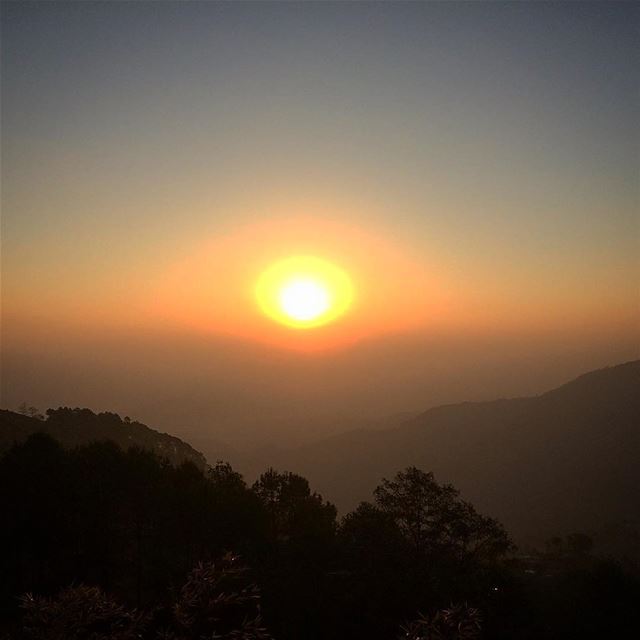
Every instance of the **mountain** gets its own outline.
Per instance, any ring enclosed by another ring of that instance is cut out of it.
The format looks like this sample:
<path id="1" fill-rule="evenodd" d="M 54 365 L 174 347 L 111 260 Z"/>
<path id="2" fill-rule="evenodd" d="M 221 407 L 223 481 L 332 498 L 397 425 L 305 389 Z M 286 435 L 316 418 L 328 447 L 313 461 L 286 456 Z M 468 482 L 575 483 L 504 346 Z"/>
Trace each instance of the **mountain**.
<path id="1" fill-rule="evenodd" d="M 382 479 L 411 464 L 435 473 L 438 481 L 450 482 L 482 512 L 498 517 L 519 540 L 540 540 L 542 536 L 579 530 L 589 531 L 612 522 L 640 518 L 640 360 L 591 372 L 541 396 L 440 406 L 429 410 L 392 429 L 354 431 L 284 452 L 269 463 L 305 475 L 313 487 L 344 511 L 352 509 L 359 501 L 371 499 L 372 490 Z M 255 471 L 267 462 L 255 462 Z"/>
<path id="2" fill-rule="evenodd" d="M 179 438 L 156 431 L 139 422 L 122 419 L 115 413 L 94 413 L 88 409 L 61 408 L 48 411 L 46 420 L 36 418 L 5 410 L 0 410 L 0 452 L 13 444 L 24 440 L 31 434 L 37 432 L 46 432 L 65 446 L 70 447 L 91 442 L 109 440 L 114 441 L 124 449 L 134 446 L 153 451 L 168 460 L 173 464 L 179 464 L 184 461 L 190 461 L 203 470 L 206 465 L 206 459 L 201 453 Z"/>
<path id="3" fill-rule="evenodd" d="M 205 438 L 201 443 L 216 451 L 215 458 L 226 457 L 250 479 L 270 466 L 299 473 L 309 479 L 311 486 L 345 512 L 368 499 L 381 480 L 412 464 L 434 473 L 438 482 L 450 482 L 481 512 L 500 519 L 518 540 L 540 541 L 543 537 L 576 531 L 591 531 L 618 523 L 640 521 L 640 360 L 588 373 L 540 396 L 440 406 L 413 417 L 392 428 L 363 428 L 290 449 L 271 448 L 250 459 Z M 62 408 L 48 411 L 46 421 L 0 409 L 0 451 L 36 431 L 45 431 L 68 446 L 99 440 L 113 440 L 124 448 L 134 445 L 155 451 L 175 464 L 189 459 L 202 469 L 206 464 L 205 456 L 180 439 L 111 413 L 96 414 L 87 409 Z"/>

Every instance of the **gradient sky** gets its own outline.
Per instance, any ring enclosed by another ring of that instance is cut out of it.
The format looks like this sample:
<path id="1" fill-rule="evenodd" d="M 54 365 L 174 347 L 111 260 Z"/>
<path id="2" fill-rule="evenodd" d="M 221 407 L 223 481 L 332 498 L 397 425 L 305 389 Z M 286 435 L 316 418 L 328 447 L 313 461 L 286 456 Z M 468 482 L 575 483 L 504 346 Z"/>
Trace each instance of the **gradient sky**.
<path id="1" fill-rule="evenodd" d="M 513 393 L 535 390 L 587 365 L 613 364 L 616 359 L 638 357 L 640 242 L 638 170 L 639 8 L 632 3 L 69 3 L 45 2 L 2 4 L 2 246 L 4 345 L 3 403 L 104 404 L 116 401 L 94 391 L 109 366 L 103 340 L 93 341 L 90 367 L 80 337 L 108 335 L 121 359 L 132 357 L 131 334 L 157 335 L 163 349 L 171 340 L 162 331 L 229 353 L 224 371 L 241 371 L 252 357 L 280 369 L 282 404 L 306 383 L 295 355 L 281 353 L 282 339 L 265 352 L 258 324 L 241 330 L 243 310 L 217 324 L 175 283 L 176 272 L 190 282 L 211 282 L 221 305 L 236 306 L 232 295 L 259 237 L 265 237 L 264 257 L 311 245 L 316 232 L 327 241 L 321 246 L 360 274 L 363 288 L 375 291 L 380 273 L 388 277 L 377 296 L 398 312 L 395 319 L 382 318 L 382 302 L 348 330 L 354 341 L 366 336 L 381 367 L 396 370 L 434 341 L 429 311 L 449 342 L 474 353 L 503 333 L 516 345 L 508 357 L 531 352 L 548 337 L 546 355 L 569 343 L 575 358 L 558 367 L 538 364 L 538 376 L 514 389 L 509 373 L 488 387 L 454 385 L 439 393 L 426 394 L 423 369 L 403 376 L 406 391 L 377 406 L 365 381 L 357 391 L 359 413 L 417 408 L 432 401 L 499 393 L 501 379 Z M 91 392 L 80 384 L 76 395 L 54 384 L 62 368 L 61 352 L 92 370 Z M 266 393 L 259 374 L 246 373 L 235 385 L 249 398 Z M 472 381 L 479 359 L 454 356 L 459 378 Z M 152 412 L 150 398 L 119 407 L 144 419 Z M 358 371 L 362 361 L 345 349 L 338 357 L 344 371 Z M 196 359 L 182 359 L 181 375 L 202 380 Z M 396 350 L 383 340 L 402 340 L 411 331 L 413 347 Z M 301 404 L 321 378 L 315 361 Z M 190 311 L 189 320 L 161 314 L 158 307 Z M 35 356 L 50 360 L 48 374 L 38 373 Z M 153 392 L 163 394 L 173 384 L 168 374 Z M 175 393 L 175 407 L 196 391 Z M 203 268 L 201 255 L 218 257 Z M 199 415 L 212 413 L 204 399 Z"/>

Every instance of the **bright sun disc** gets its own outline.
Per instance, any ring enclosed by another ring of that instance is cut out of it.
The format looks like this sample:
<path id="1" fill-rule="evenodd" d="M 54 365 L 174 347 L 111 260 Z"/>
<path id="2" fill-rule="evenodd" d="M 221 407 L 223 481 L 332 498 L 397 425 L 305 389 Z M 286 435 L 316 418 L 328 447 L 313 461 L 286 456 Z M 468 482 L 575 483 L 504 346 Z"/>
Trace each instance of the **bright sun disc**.
<path id="1" fill-rule="evenodd" d="M 264 313 L 276 321 L 294 328 L 312 328 L 326 324 L 344 313 L 351 304 L 353 297 L 353 289 L 350 279 L 342 269 L 328 262 L 312 256 L 294 256 L 274 264 L 261 274 L 256 287 L 256 295 L 259 305 Z"/>
<path id="2" fill-rule="evenodd" d="M 300 279 L 292 282 L 284 286 L 280 293 L 280 305 L 283 311 L 290 317 L 299 321 L 304 321 L 313 320 L 323 313 L 326 312 L 330 305 L 330 300 L 328 292 L 322 284 L 312 280 Z"/>

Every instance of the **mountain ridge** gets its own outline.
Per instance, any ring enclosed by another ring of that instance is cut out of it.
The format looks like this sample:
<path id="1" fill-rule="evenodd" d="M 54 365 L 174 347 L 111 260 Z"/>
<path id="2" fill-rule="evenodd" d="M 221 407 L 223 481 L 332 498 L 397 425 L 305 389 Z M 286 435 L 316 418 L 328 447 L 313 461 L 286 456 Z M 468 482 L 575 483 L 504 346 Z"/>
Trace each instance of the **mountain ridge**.
<path id="1" fill-rule="evenodd" d="M 108 412 L 96 413 L 88 409 L 62 407 L 47 411 L 47 419 L 41 419 L 0 408 L 0 452 L 15 443 L 23 442 L 31 433 L 42 432 L 47 433 L 67 447 L 71 447 L 92 442 L 109 440 L 113 441 L 124 449 L 135 446 L 152 451 L 176 465 L 186 461 L 193 462 L 199 469 L 205 469 L 207 462 L 205 456 L 186 442 L 175 436 L 155 430 L 140 422 L 123 419 L 117 414 Z"/>
<path id="2" fill-rule="evenodd" d="M 636 462 L 640 454 L 640 359 L 588 372 L 558 387 L 535 396 L 443 405 L 434 407 L 395 427 L 384 430 L 355 430 L 280 453 L 276 465 L 305 475 L 316 488 L 343 511 L 351 510 L 362 500 L 370 499 L 371 491 L 383 476 L 390 477 L 399 469 L 411 464 L 433 472 L 440 481 L 451 482 L 475 505 L 502 521 L 518 536 L 551 534 L 554 530 L 588 529 L 598 518 L 608 522 L 630 517 L 640 519 L 640 501 L 633 501 L 632 492 L 640 483 Z M 252 466 L 257 470 L 264 462 L 255 460 Z"/>
<path id="3" fill-rule="evenodd" d="M 599 520 L 605 524 L 627 520 L 640 521 L 640 502 L 636 496 L 640 480 L 640 359 L 584 373 L 562 385 L 535 396 L 447 404 L 433 407 L 399 424 L 385 429 L 360 428 L 288 449 L 270 449 L 248 459 L 230 448 L 224 456 L 219 449 L 208 457 L 210 463 L 225 457 L 250 480 L 270 466 L 304 475 L 312 486 L 344 512 L 371 498 L 371 492 L 383 477 L 389 477 L 411 464 L 434 473 L 439 482 L 449 482 L 482 511 L 502 521 L 519 539 L 587 529 Z M 208 463 L 204 455 L 182 440 L 112 413 L 96 414 L 87 409 L 50 409 L 47 421 L 0 409 L 0 450 L 36 431 L 45 431 L 69 447 L 95 440 L 114 440 L 124 448 L 135 445 L 154 451 L 176 464 L 189 459 L 202 469 Z"/>

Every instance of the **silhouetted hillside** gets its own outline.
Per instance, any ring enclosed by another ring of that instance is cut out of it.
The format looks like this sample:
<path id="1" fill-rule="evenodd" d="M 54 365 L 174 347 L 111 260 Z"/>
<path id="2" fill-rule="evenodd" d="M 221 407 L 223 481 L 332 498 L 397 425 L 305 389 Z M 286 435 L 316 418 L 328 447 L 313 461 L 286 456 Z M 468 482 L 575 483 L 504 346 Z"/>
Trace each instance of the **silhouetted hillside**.
<path id="1" fill-rule="evenodd" d="M 585 533 L 608 521 L 637 515 L 638 396 L 639 362 L 592 373 L 540 397 L 438 407 L 384 432 L 363 430 L 290 453 L 290 464 L 307 467 L 345 500 L 369 499 L 339 520 L 335 506 L 315 491 L 304 476 L 268 468 L 251 487 L 227 462 L 206 468 L 202 456 L 181 441 L 108 413 L 97 415 L 86 409 L 50 409 L 47 420 L 4 411 L 0 415 L 4 443 L 23 440 L 0 454 L 0 510 L 6 523 L 0 530 L 0 636 L 26 640 L 94 637 L 98 628 L 104 637 L 186 640 L 197 637 L 318 640 L 356 638 L 391 640 L 402 624 L 402 638 L 459 637 L 461 627 L 474 631 L 464 637 L 515 638 L 621 637 L 630 626 L 640 591 L 636 562 L 605 560 L 592 553 L 593 540 Z M 512 556 L 511 534 L 493 516 L 501 513 L 519 535 L 573 533 L 551 539 L 545 550 Z M 463 494 L 446 481 L 460 482 Z M 470 500 L 488 507 L 480 512 Z M 187 463 L 170 465 L 163 458 Z M 423 470 L 410 464 L 423 460 Z"/>
<path id="2" fill-rule="evenodd" d="M 559 388 L 536 397 L 474 402 L 436 407 L 395 428 L 383 431 L 363 430 L 351 432 L 283 453 L 277 464 L 304 474 L 324 494 L 344 510 L 350 509 L 367 496 L 378 478 L 392 475 L 395 469 L 411 464 L 433 471 L 437 477 L 450 482 L 483 511 L 499 519 L 519 538 L 547 536 L 555 532 L 594 529 L 598 524 L 640 518 L 640 502 L 637 495 L 640 475 L 640 360 L 586 374 Z"/>
<path id="3" fill-rule="evenodd" d="M 151 451 L 167 459 L 173 464 L 190 461 L 203 470 L 206 465 L 206 458 L 187 443 L 174 436 L 156 431 L 136 421 L 123 420 L 115 413 L 94 413 L 88 409 L 59 408 L 55 410 L 48 410 L 46 419 L 42 420 L 6 410 L 0 410 L 0 452 L 8 448 L 15 442 L 23 442 L 31 433 L 42 432 L 47 433 L 67 447 L 107 440 L 113 441 L 125 450 L 132 446 L 136 446 Z"/>

